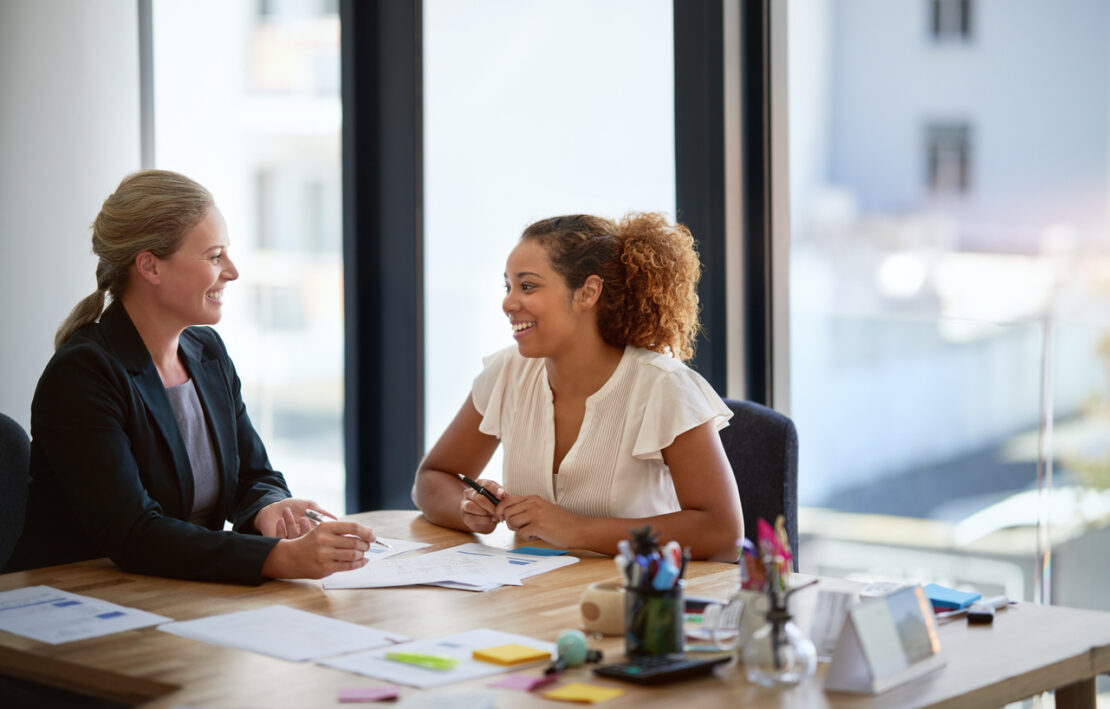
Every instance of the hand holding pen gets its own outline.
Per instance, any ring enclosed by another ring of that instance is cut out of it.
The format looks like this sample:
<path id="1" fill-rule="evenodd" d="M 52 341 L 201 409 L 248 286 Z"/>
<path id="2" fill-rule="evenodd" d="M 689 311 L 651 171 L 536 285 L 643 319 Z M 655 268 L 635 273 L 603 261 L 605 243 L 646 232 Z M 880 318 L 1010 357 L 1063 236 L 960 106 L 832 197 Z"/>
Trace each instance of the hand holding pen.
<path id="1" fill-rule="evenodd" d="M 338 520 L 326 517 L 321 513 L 314 509 L 307 509 L 305 512 L 305 517 L 319 524 L 327 522 L 334 522 Z M 391 550 L 394 548 L 387 543 L 375 538 L 370 542 Z"/>
<path id="2" fill-rule="evenodd" d="M 354 521 L 341 521 L 330 519 L 318 510 L 308 508 L 302 510 L 296 525 L 307 529 L 295 538 L 278 539 L 263 563 L 262 575 L 269 578 L 323 578 L 333 573 L 361 568 L 367 564 L 366 552 L 375 541 L 373 530 Z M 325 521 L 314 525 L 310 518 L 314 516 Z"/>
<path id="3" fill-rule="evenodd" d="M 501 519 L 497 509 L 505 493 L 504 489 L 494 481 L 484 479 L 476 481 L 463 474 L 455 474 L 458 478 L 468 489 L 464 491 L 459 509 L 461 520 L 471 531 L 482 534 L 492 532 Z"/>

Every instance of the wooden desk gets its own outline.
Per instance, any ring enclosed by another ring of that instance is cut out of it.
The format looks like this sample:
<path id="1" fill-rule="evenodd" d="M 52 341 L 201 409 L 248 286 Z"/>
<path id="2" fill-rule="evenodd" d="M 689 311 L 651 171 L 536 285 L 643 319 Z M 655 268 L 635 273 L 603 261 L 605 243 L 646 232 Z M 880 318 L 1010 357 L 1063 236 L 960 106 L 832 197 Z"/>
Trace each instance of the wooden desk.
<path id="1" fill-rule="evenodd" d="M 1110 614 L 1023 604 L 998 613 L 993 626 L 971 627 L 960 621 L 940 626 L 946 668 L 877 697 L 826 694 L 821 687 L 826 665 L 819 665 L 817 676 L 797 689 L 771 690 L 748 684 L 741 669 L 724 667 L 719 675 L 652 689 L 596 678 L 585 667 L 568 671 L 566 677 L 625 689 L 627 693 L 603 706 L 766 707 L 994 707 L 1057 687 L 1070 687 L 1056 699 L 1080 706 L 1094 707 L 1094 678 L 1110 670 Z M 526 580 L 524 587 L 504 587 L 484 594 L 423 586 L 368 590 L 324 591 L 318 582 L 271 582 L 255 587 L 177 581 L 122 573 L 105 559 L 0 576 L 0 590 L 43 584 L 184 620 L 278 603 L 423 639 L 480 626 L 554 640 L 561 629 L 581 627 L 578 600 L 587 583 L 616 578 L 612 560 L 584 553 L 580 563 Z M 119 700 L 147 703 L 151 706 L 290 707 L 336 706 L 337 688 L 378 685 L 382 682 L 309 663 L 293 663 L 253 653 L 214 646 L 147 628 L 54 647 L 0 631 L 0 672 Z M 387 511 L 354 515 L 383 536 L 421 540 L 440 548 L 472 540 L 471 536 L 432 526 L 414 512 Z M 735 588 L 738 570 L 732 565 L 707 562 L 690 564 L 688 593 L 727 598 Z M 538 695 L 498 689 L 500 707 L 558 706 Z M 609 662 L 620 658 L 623 646 L 618 637 L 597 641 Z M 798 618 L 810 613 L 817 594 L 811 589 L 796 595 Z M 480 538 L 488 545 L 514 547 L 511 534 L 497 533 Z M 447 693 L 484 687 L 488 678 L 434 690 Z M 825 579 L 819 588 L 850 588 L 852 583 Z M 422 691 L 404 687 L 402 698 Z"/>

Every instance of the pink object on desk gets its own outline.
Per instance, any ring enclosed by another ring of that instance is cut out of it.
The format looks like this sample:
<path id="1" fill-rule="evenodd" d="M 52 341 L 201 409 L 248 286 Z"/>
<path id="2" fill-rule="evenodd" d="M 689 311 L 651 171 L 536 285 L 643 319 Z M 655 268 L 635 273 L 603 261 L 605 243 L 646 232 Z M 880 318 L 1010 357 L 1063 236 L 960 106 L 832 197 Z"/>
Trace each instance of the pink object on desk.
<path id="1" fill-rule="evenodd" d="M 560 673 L 554 673 L 550 675 L 538 676 L 532 676 L 511 674 L 489 685 L 492 687 L 523 690 L 528 691 L 550 684 L 558 679 Z"/>
<path id="2" fill-rule="evenodd" d="M 395 699 L 399 697 L 399 688 L 394 686 L 378 687 L 344 688 L 338 689 L 338 702 L 371 702 Z"/>

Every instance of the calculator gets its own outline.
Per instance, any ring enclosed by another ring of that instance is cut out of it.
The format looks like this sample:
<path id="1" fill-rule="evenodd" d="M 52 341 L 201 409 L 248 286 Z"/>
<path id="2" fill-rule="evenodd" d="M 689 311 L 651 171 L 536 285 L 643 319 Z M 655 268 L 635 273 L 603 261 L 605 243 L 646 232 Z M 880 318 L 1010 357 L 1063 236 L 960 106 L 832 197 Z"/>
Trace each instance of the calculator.
<path id="1" fill-rule="evenodd" d="M 710 674 L 715 666 L 725 663 L 732 659 L 731 653 L 710 658 L 693 658 L 682 656 L 665 656 L 641 658 L 634 661 L 599 666 L 594 668 L 594 673 L 601 676 L 646 685 L 656 685 Z"/>

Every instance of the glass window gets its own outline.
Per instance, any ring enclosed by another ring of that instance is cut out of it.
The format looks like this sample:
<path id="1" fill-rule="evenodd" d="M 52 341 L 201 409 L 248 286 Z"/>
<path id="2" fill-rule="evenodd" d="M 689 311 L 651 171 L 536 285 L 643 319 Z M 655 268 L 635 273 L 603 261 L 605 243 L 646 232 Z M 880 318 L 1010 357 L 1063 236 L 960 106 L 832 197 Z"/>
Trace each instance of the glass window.
<path id="1" fill-rule="evenodd" d="M 614 218 L 632 210 L 675 212 L 672 8 L 670 1 L 508 0 L 462 3 L 451 0 L 426 0 L 424 7 L 425 212 L 425 300 L 426 442 L 432 445 L 468 396 L 483 357 L 514 342 L 501 308 L 505 259 L 525 226 L 538 219 L 565 213 L 593 213 Z M 484 474 L 500 478 L 500 460 L 494 460 Z"/>
<path id="2" fill-rule="evenodd" d="M 1110 257 L 1106 244 L 1110 220 L 1110 48 L 1106 41 L 1110 4 L 1093 1 L 1070 3 L 1066 12 L 1053 2 L 979 3 L 938 0 L 930 3 L 815 0 L 790 6 L 791 337 L 791 412 L 800 433 L 801 568 L 824 575 L 943 583 L 1030 600 L 1050 596 L 1054 603 L 1110 610 L 1100 563 L 1110 542 Z M 974 14 L 975 47 L 933 41 L 933 34 L 969 33 Z M 1039 570 L 1037 551 L 1052 546 L 1051 563 Z"/>
<path id="3" fill-rule="evenodd" d="M 275 0 L 229 3 L 213 0 L 186 3 L 156 0 L 153 7 L 156 166 L 185 173 L 211 189 L 228 223 L 231 251 L 242 276 L 228 290 L 224 318 L 218 327 L 237 366 L 249 415 L 266 445 L 274 467 L 284 473 L 294 495 L 312 499 L 336 513 L 344 513 L 343 376 L 339 58 L 339 21 L 336 3 L 319 0 Z"/>
<path id="4" fill-rule="evenodd" d="M 971 16 L 972 0 L 929 0 L 931 15 L 931 24 L 930 28 L 935 39 L 941 41 L 967 41 L 971 36 Z"/>
<path id="5" fill-rule="evenodd" d="M 968 191 L 970 183 L 971 161 L 971 128 L 966 122 L 930 122 L 926 127 L 926 144 L 927 184 L 929 189 L 934 196 L 958 196 Z"/>

